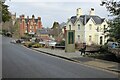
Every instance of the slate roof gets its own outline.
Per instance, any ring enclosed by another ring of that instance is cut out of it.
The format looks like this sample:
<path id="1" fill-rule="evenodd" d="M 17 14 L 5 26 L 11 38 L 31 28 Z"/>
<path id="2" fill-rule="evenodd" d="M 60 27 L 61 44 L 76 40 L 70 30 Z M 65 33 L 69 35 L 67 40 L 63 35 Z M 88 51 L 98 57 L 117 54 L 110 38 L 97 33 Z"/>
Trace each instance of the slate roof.
<path id="1" fill-rule="evenodd" d="M 81 15 L 78 19 L 79 20 L 85 25 L 90 19 L 91 17 L 95 22 L 97 24 L 101 24 L 105 19 L 106 18 L 101 18 L 98 16 L 85 15 Z M 76 22 L 77 18 L 77 16 L 72 16 L 70 19 L 70 21 L 74 24 Z"/>
<path id="2" fill-rule="evenodd" d="M 77 19 L 77 17 L 76 16 L 72 16 L 71 19 L 70 19 L 73 24 L 74 24 Z"/>
<path id="3" fill-rule="evenodd" d="M 46 29 L 38 29 L 37 32 L 39 34 L 49 34 L 49 31 Z"/>
<path id="4" fill-rule="evenodd" d="M 64 23 L 63 21 L 60 25 L 60 28 L 64 28 L 66 25 L 65 21 Z"/>

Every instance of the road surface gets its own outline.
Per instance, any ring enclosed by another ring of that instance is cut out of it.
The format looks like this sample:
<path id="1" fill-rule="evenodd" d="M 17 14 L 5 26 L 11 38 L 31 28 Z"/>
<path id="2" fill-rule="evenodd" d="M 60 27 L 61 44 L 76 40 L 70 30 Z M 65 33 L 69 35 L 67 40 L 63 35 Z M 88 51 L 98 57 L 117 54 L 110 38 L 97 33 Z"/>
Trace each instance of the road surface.
<path id="1" fill-rule="evenodd" d="M 73 62 L 69 61 L 59 58 L 55 57 L 42 53 L 31 50 L 24 47 L 20 45 L 16 44 L 14 44 L 10 43 L 11 38 L 7 38 L 3 37 L 2 41 L 3 41 L 2 47 L 3 52 L 2 53 L 2 63 L 3 61 L 2 70 L 2 77 L 5 78 L 116 78 L 119 76 L 112 73 L 103 70 L 99 70 L 94 68 L 92 68 Z"/>

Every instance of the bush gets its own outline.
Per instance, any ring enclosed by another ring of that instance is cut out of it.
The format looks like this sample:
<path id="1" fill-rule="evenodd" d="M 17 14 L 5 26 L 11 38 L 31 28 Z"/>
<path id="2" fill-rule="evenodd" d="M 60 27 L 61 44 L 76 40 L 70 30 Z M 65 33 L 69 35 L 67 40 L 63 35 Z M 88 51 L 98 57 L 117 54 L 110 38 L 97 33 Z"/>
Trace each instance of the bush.
<path id="1" fill-rule="evenodd" d="M 37 48 L 42 47 L 42 45 L 38 43 L 36 43 L 32 45 L 33 48 Z"/>
<path id="2" fill-rule="evenodd" d="M 63 39 L 60 43 L 60 46 L 65 46 L 65 41 Z"/>
<path id="3" fill-rule="evenodd" d="M 29 48 L 33 46 L 32 45 L 35 43 L 29 42 L 25 42 L 24 45 L 25 46 Z"/>

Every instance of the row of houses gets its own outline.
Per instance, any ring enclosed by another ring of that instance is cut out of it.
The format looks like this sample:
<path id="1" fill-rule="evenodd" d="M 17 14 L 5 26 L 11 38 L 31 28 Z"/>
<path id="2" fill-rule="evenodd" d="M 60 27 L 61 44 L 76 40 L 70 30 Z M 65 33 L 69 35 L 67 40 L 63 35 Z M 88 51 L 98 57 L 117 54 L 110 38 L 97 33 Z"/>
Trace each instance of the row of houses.
<path id="1" fill-rule="evenodd" d="M 25 33 L 33 35 L 37 32 L 37 29 L 42 29 L 42 26 L 41 17 L 38 17 L 36 20 L 35 17 L 34 15 L 32 15 L 32 19 L 31 17 L 30 19 L 28 15 L 26 19 L 24 15 L 21 15 L 19 19 L 20 31 L 20 35 L 23 36 L 25 35 Z"/>
<path id="2" fill-rule="evenodd" d="M 90 11 L 89 15 L 86 15 L 82 14 L 82 9 L 80 8 L 79 7 L 76 11 L 76 15 L 71 17 L 66 23 L 59 24 L 58 22 L 54 22 L 53 27 L 51 28 L 45 28 L 42 26 L 41 17 L 37 17 L 39 18 L 37 19 L 36 20 L 34 15 L 32 15 L 32 18 L 27 17 L 26 19 L 24 15 L 21 15 L 19 19 L 20 27 L 20 35 L 23 36 L 24 36 L 25 33 L 36 35 L 38 38 L 51 39 L 59 41 L 64 40 L 65 40 L 65 36 L 66 30 L 75 30 L 75 42 L 78 43 L 86 43 L 88 45 L 94 44 L 101 45 L 105 44 L 105 41 L 106 43 L 108 38 L 105 37 L 105 33 L 104 33 L 108 26 L 107 21 L 105 18 L 102 18 L 96 15 L 95 16 L 95 12 L 94 8 L 91 8 Z"/>
<path id="3" fill-rule="evenodd" d="M 36 38 L 44 40 L 52 40 L 61 41 L 63 37 L 60 38 L 60 34 L 62 33 L 62 28 L 58 22 L 54 22 L 53 25 L 53 27 L 51 28 L 44 28 L 42 25 L 41 17 L 38 17 L 37 20 L 33 14 L 31 18 L 28 17 L 30 16 L 25 17 L 25 15 L 21 15 L 18 19 L 19 25 L 19 33 L 21 37 L 24 37 L 26 34 L 35 36 Z"/>

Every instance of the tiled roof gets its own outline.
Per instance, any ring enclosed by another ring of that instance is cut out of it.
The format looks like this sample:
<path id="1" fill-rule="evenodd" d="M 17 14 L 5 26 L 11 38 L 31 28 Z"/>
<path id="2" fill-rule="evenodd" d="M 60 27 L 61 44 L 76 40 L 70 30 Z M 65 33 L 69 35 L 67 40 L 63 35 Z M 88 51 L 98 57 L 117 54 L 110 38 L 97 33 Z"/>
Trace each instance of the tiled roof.
<path id="1" fill-rule="evenodd" d="M 100 18 L 99 16 L 95 16 L 91 15 L 93 16 L 89 15 L 81 15 L 78 19 L 85 25 L 90 19 L 91 17 L 95 22 L 96 24 L 100 24 L 106 19 L 104 18 Z M 72 16 L 70 19 L 70 21 L 74 24 L 76 22 L 77 18 L 76 16 Z"/>

